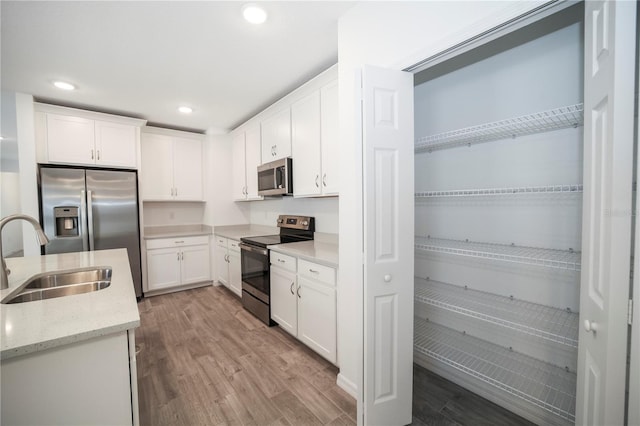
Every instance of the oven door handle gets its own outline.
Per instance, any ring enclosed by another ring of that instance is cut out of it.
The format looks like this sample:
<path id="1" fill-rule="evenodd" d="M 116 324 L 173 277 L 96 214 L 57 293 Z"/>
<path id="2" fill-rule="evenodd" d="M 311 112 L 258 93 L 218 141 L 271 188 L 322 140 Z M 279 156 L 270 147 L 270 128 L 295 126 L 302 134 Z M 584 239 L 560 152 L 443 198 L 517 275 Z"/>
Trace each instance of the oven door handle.
<path id="1" fill-rule="evenodd" d="M 266 256 L 268 255 L 268 250 L 266 249 L 254 247 L 240 242 L 239 247 L 243 250 L 245 250 L 251 252 L 257 253 Z"/>

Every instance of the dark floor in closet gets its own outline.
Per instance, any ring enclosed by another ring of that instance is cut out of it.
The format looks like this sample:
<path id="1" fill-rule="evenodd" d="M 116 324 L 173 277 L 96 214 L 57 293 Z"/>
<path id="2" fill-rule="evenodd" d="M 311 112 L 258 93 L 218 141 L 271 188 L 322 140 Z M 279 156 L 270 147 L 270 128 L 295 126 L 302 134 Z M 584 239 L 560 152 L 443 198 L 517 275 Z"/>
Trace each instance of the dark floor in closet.
<path id="1" fill-rule="evenodd" d="M 439 376 L 420 366 L 414 364 L 413 407 L 413 425 L 443 426 L 456 425 L 465 426 L 496 425 L 522 425 L 531 426 L 535 424 Z"/>

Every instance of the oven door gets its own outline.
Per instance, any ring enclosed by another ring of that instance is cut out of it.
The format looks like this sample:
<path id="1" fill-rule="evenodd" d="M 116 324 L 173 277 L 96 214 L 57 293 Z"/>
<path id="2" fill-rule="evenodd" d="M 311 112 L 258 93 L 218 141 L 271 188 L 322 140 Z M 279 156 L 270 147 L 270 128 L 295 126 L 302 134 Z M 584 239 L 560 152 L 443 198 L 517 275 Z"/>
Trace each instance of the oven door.
<path id="1" fill-rule="evenodd" d="M 241 263 L 242 289 L 265 303 L 269 304 L 270 288 L 269 249 L 251 246 L 240 242 L 241 254 Z"/>

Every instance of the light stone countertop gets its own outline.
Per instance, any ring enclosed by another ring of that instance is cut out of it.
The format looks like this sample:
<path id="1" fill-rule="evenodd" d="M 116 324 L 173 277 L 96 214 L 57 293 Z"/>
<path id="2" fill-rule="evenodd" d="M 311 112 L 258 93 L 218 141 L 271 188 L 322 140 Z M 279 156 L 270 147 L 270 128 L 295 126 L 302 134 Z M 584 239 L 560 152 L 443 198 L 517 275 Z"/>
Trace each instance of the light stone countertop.
<path id="1" fill-rule="evenodd" d="M 245 225 L 238 225 L 216 226 L 214 228 L 214 233 L 215 235 L 240 241 L 240 238 L 280 234 L 280 229 L 274 226 L 258 225 L 253 225 L 247 224 Z"/>
<path id="2" fill-rule="evenodd" d="M 299 258 L 337 268 L 339 264 L 338 247 L 338 243 L 324 241 L 315 239 L 317 240 L 281 244 L 268 246 L 269 249 L 285 254 Z"/>
<path id="3" fill-rule="evenodd" d="M 208 235 L 212 235 L 212 227 L 204 224 L 190 224 L 186 225 L 151 226 L 144 227 L 143 235 L 145 240 L 152 239 L 168 238 L 193 236 Z"/>
<path id="4" fill-rule="evenodd" d="M 9 276 L 9 288 L 0 291 L 0 298 L 3 299 L 14 291 L 29 278 L 40 273 L 95 266 L 108 266 L 112 268 L 111 285 L 102 290 L 81 294 L 30 302 L 0 305 L 1 328 L 0 333 L 0 359 L 4 360 L 22 355 L 135 328 L 140 325 L 140 318 L 126 249 L 107 250 L 14 258 L 5 259 L 12 272 Z"/>

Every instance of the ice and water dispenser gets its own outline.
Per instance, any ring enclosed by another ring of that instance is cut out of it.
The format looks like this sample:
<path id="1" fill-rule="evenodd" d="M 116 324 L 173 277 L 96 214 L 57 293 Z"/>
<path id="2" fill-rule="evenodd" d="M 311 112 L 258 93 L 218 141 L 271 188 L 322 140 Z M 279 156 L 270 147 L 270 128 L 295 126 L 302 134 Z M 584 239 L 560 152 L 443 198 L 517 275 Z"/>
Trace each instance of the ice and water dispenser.
<path id="1" fill-rule="evenodd" d="M 54 207 L 55 227 L 55 231 L 56 237 L 64 237 L 79 236 L 79 225 L 78 221 L 79 209 L 78 207 L 68 207 L 62 206 L 60 207 Z"/>

